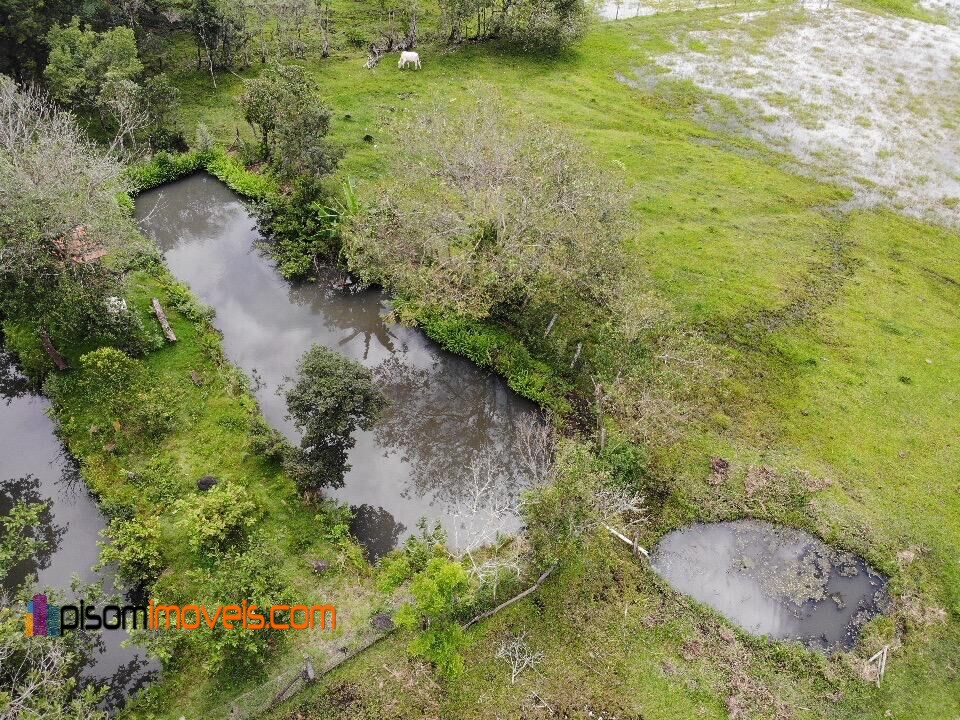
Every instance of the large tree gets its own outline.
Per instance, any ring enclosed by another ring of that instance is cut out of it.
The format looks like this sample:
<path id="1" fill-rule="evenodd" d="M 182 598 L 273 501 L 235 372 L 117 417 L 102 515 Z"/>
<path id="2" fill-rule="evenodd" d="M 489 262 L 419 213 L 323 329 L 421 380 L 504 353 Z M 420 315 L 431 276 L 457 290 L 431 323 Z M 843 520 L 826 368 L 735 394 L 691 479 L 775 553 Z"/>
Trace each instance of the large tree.
<path id="1" fill-rule="evenodd" d="M 20 90 L 13 82 L 0 76 L 0 315 L 7 321 L 14 321 L 46 332 L 69 345 L 100 338 L 128 347 L 140 331 L 134 314 L 111 312 L 109 298 L 123 295 L 123 277 L 100 256 L 104 253 L 136 251 L 141 242 L 127 211 L 118 203 L 118 195 L 126 189 L 122 165 L 91 143 L 77 126 L 71 114 L 62 111 L 38 90 Z"/>
<path id="2" fill-rule="evenodd" d="M 52 96 L 63 104 L 90 109 L 97 108 L 103 90 L 107 83 L 121 81 L 136 81 L 143 71 L 143 65 L 139 59 L 134 34 L 130 28 L 120 27 L 99 33 L 88 26 L 81 25 L 79 18 L 75 17 L 67 25 L 55 25 L 48 34 L 47 38 L 50 48 L 48 63 L 44 73 Z"/>
<path id="3" fill-rule="evenodd" d="M 402 296 L 478 319 L 496 314 L 498 309 L 538 304 L 552 307 L 580 299 L 602 307 L 616 299 L 625 261 L 621 243 L 625 199 L 613 177 L 600 175 L 578 145 L 556 131 L 505 112 L 503 98 L 482 86 L 474 86 L 466 107 L 418 111 L 415 118 L 396 130 L 400 149 L 395 155 L 395 172 L 386 174 L 367 194 L 373 199 L 352 220 L 343 242 L 351 268 L 369 281 L 388 286 Z"/>
<path id="4" fill-rule="evenodd" d="M 385 405 L 385 399 L 375 384 L 372 372 L 355 361 L 315 344 L 299 361 L 297 377 L 286 391 L 286 400 L 289 414 L 302 434 L 301 445 L 287 458 L 286 467 L 303 491 L 313 491 L 325 486 L 341 487 L 348 468 L 347 453 L 355 444 L 354 432 L 358 429 L 367 430 L 371 428 Z"/>
<path id="5" fill-rule="evenodd" d="M 265 70 L 259 77 L 246 81 L 239 101 L 245 118 L 260 138 L 261 150 L 264 156 L 271 159 L 275 170 L 287 181 L 299 176 L 318 177 L 331 172 L 336 166 L 341 154 L 326 138 L 330 128 L 331 111 L 320 100 L 318 88 L 301 66 L 274 64 Z"/>

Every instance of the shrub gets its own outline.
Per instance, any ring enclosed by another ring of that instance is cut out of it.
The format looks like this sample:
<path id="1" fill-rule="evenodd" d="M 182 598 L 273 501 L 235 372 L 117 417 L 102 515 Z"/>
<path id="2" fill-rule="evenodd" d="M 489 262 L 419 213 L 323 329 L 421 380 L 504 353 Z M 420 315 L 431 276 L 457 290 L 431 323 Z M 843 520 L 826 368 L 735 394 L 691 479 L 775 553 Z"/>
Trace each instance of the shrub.
<path id="1" fill-rule="evenodd" d="M 410 589 L 415 601 L 405 605 L 397 612 L 396 619 L 397 625 L 411 631 L 417 631 L 425 627 L 409 645 L 409 650 L 412 655 L 425 658 L 433 664 L 444 678 L 452 679 L 463 671 L 463 660 L 459 653 L 464 640 L 464 633 L 456 619 L 460 608 L 469 602 L 473 589 L 469 576 L 461 564 L 444 557 L 434 557 L 428 561 L 423 571 L 414 578 Z"/>
<path id="2" fill-rule="evenodd" d="M 79 381 L 91 406 L 101 408 L 113 416 L 119 416 L 132 404 L 133 394 L 143 378 L 143 367 L 141 363 L 113 347 L 103 347 L 82 356 L 80 360 L 80 376 Z"/>
<path id="3" fill-rule="evenodd" d="M 240 598 L 247 600 L 249 606 L 256 605 L 263 614 L 273 605 L 289 604 L 294 600 L 293 593 L 280 574 L 280 563 L 261 548 L 253 547 L 242 553 L 230 555 L 224 558 L 212 569 L 197 570 L 191 573 L 191 579 L 201 590 L 201 599 L 207 608 L 238 603 Z M 212 629 L 202 622 L 199 629 L 191 633 L 191 640 L 203 653 L 207 667 L 213 672 L 225 666 L 235 670 L 250 669 L 263 661 L 266 655 L 278 646 L 283 637 L 283 632 L 267 628 L 259 630 L 244 629 L 238 621 L 231 630 L 218 623 Z M 277 619 L 281 620 L 284 613 L 277 613 Z"/>
<path id="4" fill-rule="evenodd" d="M 128 417 L 135 430 L 145 437 L 154 440 L 161 438 L 173 430 L 176 426 L 178 415 L 177 395 L 167 387 L 153 387 L 137 394 L 136 399 L 129 412 Z"/>
<path id="5" fill-rule="evenodd" d="M 114 562 L 118 566 L 117 575 L 126 585 L 137 586 L 152 583 L 160 573 L 163 567 L 160 529 L 156 518 L 115 519 L 101 533 L 110 542 L 101 544 L 99 568 Z"/>
<path id="6" fill-rule="evenodd" d="M 188 537 L 189 544 L 195 552 L 214 552 L 223 550 L 227 546 L 244 540 L 248 529 L 257 521 L 257 507 L 244 487 L 228 482 L 224 482 L 217 485 L 204 494 L 178 500 L 174 506 L 174 511 L 179 515 L 178 524 Z"/>

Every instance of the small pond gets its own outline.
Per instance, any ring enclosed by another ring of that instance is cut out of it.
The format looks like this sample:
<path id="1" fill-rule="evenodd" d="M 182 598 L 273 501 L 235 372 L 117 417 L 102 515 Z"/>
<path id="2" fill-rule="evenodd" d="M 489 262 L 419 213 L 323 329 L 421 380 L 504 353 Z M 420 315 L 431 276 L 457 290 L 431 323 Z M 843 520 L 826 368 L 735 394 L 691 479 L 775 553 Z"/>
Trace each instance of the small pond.
<path id="1" fill-rule="evenodd" d="M 173 274 L 214 310 L 227 357 L 252 378 L 257 399 L 268 422 L 298 443 L 298 433 L 286 416 L 285 400 L 278 391 L 286 378 L 294 375 L 298 359 L 314 344 L 320 344 L 371 367 L 391 404 L 373 431 L 357 433 L 345 486 L 327 493 L 351 505 L 355 514 L 353 532 L 374 560 L 415 532 L 420 518 L 444 525 L 452 545 L 460 545 L 493 525 L 496 507 L 515 499 L 523 482 L 516 474 L 516 432 L 521 422 L 540 422 L 535 406 L 513 393 L 501 378 L 439 348 L 418 330 L 384 322 L 390 301 L 382 291 L 337 289 L 336 271 L 314 283 L 292 283 L 284 280 L 258 247 L 263 239 L 246 205 L 222 183 L 207 174 L 198 174 L 140 195 L 135 206 L 142 230 L 158 243 Z M 516 518 L 503 523 L 505 532 L 517 529 Z"/>
<path id="2" fill-rule="evenodd" d="M 71 583 L 75 576 L 83 583 L 103 582 L 104 592 L 113 593 L 111 571 L 95 572 L 91 569 L 97 563 L 99 531 L 105 526 L 105 520 L 91 496 L 73 460 L 56 437 L 52 420 L 45 414 L 50 402 L 33 392 L 8 353 L 0 348 L 0 514 L 7 514 L 17 501 L 50 502 L 49 511 L 44 514 L 41 536 L 48 541 L 48 550 L 16 566 L 0 590 L 13 591 L 29 577 L 38 576 L 37 591 L 57 589 L 65 600 L 72 601 Z M 104 703 L 107 708 L 114 709 L 130 694 L 150 681 L 159 669 L 158 663 L 145 659 L 142 649 L 120 647 L 127 635 L 123 630 L 97 633 L 94 649 L 82 674 L 84 678 L 109 682 L 111 689 Z"/>
<path id="3" fill-rule="evenodd" d="M 796 640 L 811 648 L 826 651 L 853 648 L 864 623 L 884 611 L 887 601 L 886 580 L 856 556 L 832 548 L 805 532 L 754 520 L 742 520 L 709 524 L 697 524 L 667 534 L 654 549 L 651 558 L 652 568 L 678 590 L 713 608 L 748 632 L 778 640 Z"/>

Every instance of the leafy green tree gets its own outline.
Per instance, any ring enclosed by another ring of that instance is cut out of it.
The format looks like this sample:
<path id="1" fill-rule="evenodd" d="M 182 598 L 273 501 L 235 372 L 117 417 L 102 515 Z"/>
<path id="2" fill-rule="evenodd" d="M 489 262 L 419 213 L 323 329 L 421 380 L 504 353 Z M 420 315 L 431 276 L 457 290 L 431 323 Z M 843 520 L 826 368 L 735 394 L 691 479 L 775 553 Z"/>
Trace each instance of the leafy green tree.
<path id="1" fill-rule="evenodd" d="M 171 116 L 175 113 L 180 96 L 179 89 L 171 83 L 166 74 L 160 73 L 147 79 L 143 84 L 141 94 L 142 103 L 149 119 L 150 127 L 152 132 L 158 132 L 167 126 Z"/>
<path id="2" fill-rule="evenodd" d="M 460 563 L 445 557 L 434 557 L 428 561 L 424 570 L 414 577 L 410 587 L 414 601 L 403 606 L 396 615 L 396 623 L 404 629 L 418 633 L 408 648 L 411 654 L 424 658 L 432 663 L 443 677 L 452 679 L 463 671 L 463 660 L 459 653 L 464 641 L 464 632 L 458 620 L 459 610 L 470 601 L 474 590 L 469 575 Z"/>
<path id="3" fill-rule="evenodd" d="M 286 115 L 296 115 L 304 111 L 316 95 L 316 87 L 301 66 L 274 64 L 264 71 L 259 77 L 245 81 L 239 102 L 245 118 L 260 138 L 262 153 L 268 157 L 271 153 L 270 135 Z"/>
<path id="4" fill-rule="evenodd" d="M 330 128 L 331 111 L 314 98 L 304 104 L 298 112 L 282 112 L 275 127 L 275 147 L 273 167 L 282 179 L 292 180 L 300 176 L 319 177 L 331 173 L 336 167 L 343 154 L 341 149 L 334 147 L 326 138 Z"/>
<path id="5" fill-rule="evenodd" d="M 347 469 L 347 453 L 356 444 L 352 434 L 358 429 L 368 430 L 372 427 L 387 402 L 375 384 L 372 372 L 355 361 L 315 344 L 299 361 L 297 377 L 286 391 L 286 401 L 289 414 L 302 434 L 301 445 L 286 459 L 285 466 L 302 491 L 313 491 L 325 486 L 342 487 Z"/>
<path id="6" fill-rule="evenodd" d="M 28 502 L 20 499 L 6 514 L 0 514 L 0 581 L 2 581 L 18 563 L 35 556 L 46 548 L 46 543 L 39 531 L 42 524 L 42 516 L 49 504 L 42 502 Z"/>
<path id="7" fill-rule="evenodd" d="M 68 25 L 54 25 L 46 37 L 51 49 L 44 74 L 53 97 L 62 103 L 87 109 L 96 108 L 101 101 L 100 96 L 106 84 L 111 81 L 135 81 L 143 71 L 143 66 L 138 57 L 135 37 L 131 28 L 119 27 L 100 33 L 87 26 L 81 25 L 79 18 L 74 17 Z"/>

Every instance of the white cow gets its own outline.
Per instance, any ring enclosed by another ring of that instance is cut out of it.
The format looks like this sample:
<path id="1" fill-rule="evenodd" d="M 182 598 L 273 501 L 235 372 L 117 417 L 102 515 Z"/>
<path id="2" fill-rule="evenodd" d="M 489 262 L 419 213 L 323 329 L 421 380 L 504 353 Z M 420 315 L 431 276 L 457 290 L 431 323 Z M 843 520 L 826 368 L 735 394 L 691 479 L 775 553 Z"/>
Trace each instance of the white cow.
<path id="1" fill-rule="evenodd" d="M 400 59 L 398 63 L 398 68 L 403 69 L 409 64 L 413 64 L 417 70 L 421 68 L 421 61 L 417 52 L 409 51 L 401 51 L 400 55 Z"/>

